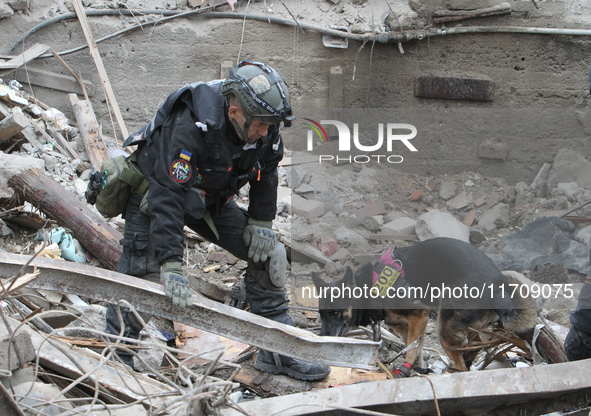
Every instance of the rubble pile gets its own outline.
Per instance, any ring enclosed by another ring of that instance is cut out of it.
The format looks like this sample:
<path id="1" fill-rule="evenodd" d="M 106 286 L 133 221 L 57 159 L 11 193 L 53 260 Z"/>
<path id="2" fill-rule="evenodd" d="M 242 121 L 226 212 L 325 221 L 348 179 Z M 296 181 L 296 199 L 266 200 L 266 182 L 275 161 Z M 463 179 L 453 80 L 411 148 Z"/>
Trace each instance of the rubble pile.
<path id="1" fill-rule="evenodd" d="M 591 199 L 591 163 L 571 150 L 561 149 L 552 164 L 543 165 L 532 183 L 509 184 L 498 178 L 486 178 L 474 172 L 434 177 L 404 174 L 404 169 L 381 169 L 377 166 L 352 164 L 332 165 L 319 164 L 288 150 L 279 170 L 280 185 L 277 217 L 273 226 L 290 251 L 291 268 L 290 279 L 291 314 L 298 326 L 314 330 L 320 324 L 316 303 L 301 296 L 301 288 L 311 284 L 310 272 L 324 273 L 324 279 L 337 278 L 348 265 L 354 267 L 375 259 L 390 245 L 404 245 L 438 236 L 448 236 L 468 241 L 485 252 L 492 250 L 502 251 L 504 239 L 541 220 L 552 218 L 570 224 L 565 230 L 577 247 L 579 257 L 586 256 L 591 229 L 585 225 L 591 216 L 591 205 L 584 204 Z M 76 122 L 65 119 L 62 112 L 29 97 L 15 84 L 0 84 L 1 189 L 0 204 L 1 250 L 6 252 L 30 256 L 42 249 L 47 256 L 112 269 L 74 236 L 77 230 L 47 216 L 43 209 L 31 203 L 27 193 L 8 185 L 9 181 L 32 169 L 59 185 L 61 189 L 97 215 L 96 210 L 85 203 L 84 195 L 92 166 L 88 154 L 89 147 Z M 2 306 L 23 346 L 18 348 L 20 357 L 9 365 L 9 382 L 19 386 L 19 395 L 28 397 L 27 386 L 37 379 L 58 384 L 45 387 L 53 391 L 36 399 L 45 406 L 58 406 L 60 413 L 74 406 L 88 405 L 92 397 L 77 392 L 78 402 L 56 388 L 73 389 L 80 383 L 94 383 L 90 369 L 74 374 L 70 369 L 72 362 L 56 364 L 55 352 L 43 352 L 41 345 L 47 336 L 27 326 L 17 331 L 18 321 L 36 322 L 52 338 L 60 337 L 61 348 L 66 348 L 68 341 L 80 346 L 81 338 L 98 352 L 110 344 L 104 331 L 104 304 L 71 295 L 23 287 L 18 292 L 3 290 Z M 212 356 L 195 367 L 184 367 L 177 358 L 186 340 L 186 329 L 158 319 L 147 324 L 134 364 L 137 369 L 153 375 L 163 383 L 139 398 L 135 391 L 122 393 L 119 386 L 113 387 L 119 396 L 127 394 L 127 412 L 137 399 L 145 403 L 169 390 L 185 392 L 178 399 L 160 403 L 153 408 L 199 403 L 200 407 L 218 404 L 237 384 L 234 380 L 240 366 L 228 361 L 218 361 Z M 185 267 L 194 288 L 209 298 L 228 304 L 240 302 L 241 279 L 247 264 L 188 230 Z M 580 282 L 589 259 L 583 258 L 579 270 L 559 261 L 519 270 L 533 281 L 559 277 L 576 285 Z M 539 301 L 544 317 L 557 323 L 556 328 L 568 325 L 568 315 L 577 302 L 562 295 Z M 437 352 L 435 322 L 427 327 L 425 366 L 437 373 L 446 369 L 446 357 Z M 75 350 L 100 371 L 113 368 L 120 373 L 128 371 L 98 354 Z M 103 149 L 111 155 L 121 152 L 114 140 L 100 136 Z M 253 350 L 247 348 L 231 359 L 246 366 Z M 245 187 L 236 198 L 237 204 L 248 205 L 248 191 Z M 243 375 L 239 382 L 254 389 L 260 385 Z M 124 221 L 118 216 L 107 223 L 120 231 Z M 69 382 L 56 383 L 52 371 L 62 376 L 68 372 Z M 290 386 L 270 388 L 276 394 L 295 390 Z M 225 379 L 212 374 L 221 367 L 229 371 Z M 121 400 L 109 402 L 106 397 L 114 392 L 100 392 L 103 402 L 122 404 Z M 400 343 L 389 334 L 392 347 L 400 349 Z M 239 397 L 246 399 L 250 393 L 243 388 Z M 6 328 L 5 339 L 12 336 L 12 329 Z M 299 384 L 295 391 L 310 388 Z M 202 382 L 197 386 L 193 382 L 201 377 Z M 87 370 L 88 376 L 76 381 Z M 43 310 L 35 317 L 29 314 Z"/>

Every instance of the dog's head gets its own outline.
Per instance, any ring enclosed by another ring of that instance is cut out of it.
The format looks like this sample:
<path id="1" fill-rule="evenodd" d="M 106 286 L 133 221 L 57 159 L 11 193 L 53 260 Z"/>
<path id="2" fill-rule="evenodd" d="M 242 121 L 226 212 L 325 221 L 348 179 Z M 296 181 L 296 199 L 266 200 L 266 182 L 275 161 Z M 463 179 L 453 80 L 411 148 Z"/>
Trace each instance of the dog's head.
<path id="1" fill-rule="evenodd" d="M 321 279 L 319 275 L 313 272 L 312 277 L 316 290 L 319 295 L 319 311 L 322 322 L 322 327 L 320 335 L 327 336 L 340 336 L 346 332 L 349 328 L 359 325 L 362 311 L 358 308 L 359 301 L 349 296 L 344 296 L 343 288 L 350 288 L 351 290 L 359 285 L 368 274 L 371 280 L 371 264 L 360 266 L 355 272 L 349 267 L 347 267 L 343 277 L 337 280 L 327 283 Z"/>

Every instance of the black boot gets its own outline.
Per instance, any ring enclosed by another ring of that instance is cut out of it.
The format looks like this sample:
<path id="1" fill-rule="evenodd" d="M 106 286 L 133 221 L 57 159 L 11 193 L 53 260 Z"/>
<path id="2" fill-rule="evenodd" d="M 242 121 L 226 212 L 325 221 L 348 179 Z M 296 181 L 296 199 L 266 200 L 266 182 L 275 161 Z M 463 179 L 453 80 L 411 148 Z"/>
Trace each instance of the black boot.
<path id="1" fill-rule="evenodd" d="M 331 370 L 330 366 L 309 363 L 265 350 L 260 350 L 255 361 L 254 366 L 257 370 L 273 374 L 279 374 L 286 375 L 293 378 L 305 381 L 317 381 L 323 379 L 330 374 Z"/>
<path id="2" fill-rule="evenodd" d="M 124 326 L 123 336 L 132 339 L 139 339 L 142 327 L 133 313 L 127 307 L 121 307 L 121 312 L 123 320 Z M 106 333 L 115 335 L 119 335 L 120 333 L 121 326 L 117 312 L 117 306 L 110 304 L 109 305 L 106 312 Z M 117 350 L 115 353 L 123 363 L 135 370 L 134 366 L 133 355 L 125 351 Z M 113 338 L 109 338 L 109 341 L 114 344 L 117 341 Z M 145 314 L 142 319 L 149 318 L 149 315 Z"/>

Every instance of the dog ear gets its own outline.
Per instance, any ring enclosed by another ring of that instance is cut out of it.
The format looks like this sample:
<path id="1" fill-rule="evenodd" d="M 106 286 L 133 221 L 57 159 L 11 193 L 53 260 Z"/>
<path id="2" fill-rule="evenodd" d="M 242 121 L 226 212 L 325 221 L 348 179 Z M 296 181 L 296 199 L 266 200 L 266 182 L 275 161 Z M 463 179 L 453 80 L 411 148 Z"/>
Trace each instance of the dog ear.
<path id="1" fill-rule="evenodd" d="M 314 272 L 312 272 L 311 275 L 313 282 L 316 288 L 321 288 L 327 286 L 327 283 L 320 277 L 318 273 Z"/>
<path id="2" fill-rule="evenodd" d="M 354 287 L 356 286 L 354 273 L 353 273 L 352 269 L 348 266 L 347 266 L 344 274 L 343 279 L 345 286 L 350 287 Z"/>

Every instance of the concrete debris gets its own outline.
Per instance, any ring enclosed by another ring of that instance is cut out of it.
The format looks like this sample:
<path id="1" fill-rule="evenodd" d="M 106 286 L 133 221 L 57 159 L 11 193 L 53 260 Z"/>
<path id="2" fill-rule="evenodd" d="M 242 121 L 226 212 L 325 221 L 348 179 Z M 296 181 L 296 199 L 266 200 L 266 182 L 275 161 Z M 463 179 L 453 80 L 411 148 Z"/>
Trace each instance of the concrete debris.
<path id="1" fill-rule="evenodd" d="M 288 150 L 279 172 L 278 206 L 274 229 L 288 248 L 292 267 L 288 284 L 294 321 L 311 326 L 318 325 L 317 299 L 304 296 L 305 289 L 312 290 L 310 274 L 314 271 L 335 279 L 347 267 L 376 259 L 388 247 L 443 236 L 469 241 L 490 256 L 502 268 L 523 272 L 533 283 L 572 282 L 576 291 L 581 275 L 587 272 L 591 227 L 583 228 L 566 219 L 555 218 L 591 199 L 591 163 L 578 152 L 561 148 L 552 163 L 544 163 L 530 185 L 522 181 L 510 186 L 503 180 L 470 172 L 435 177 L 395 173 L 373 165 L 321 164 Z M 10 349 L 7 335 L 0 324 L 0 377 L 11 371 L 15 397 L 47 404 L 35 410 L 49 414 L 84 412 L 91 414 L 119 414 L 120 409 L 80 407 L 72 410 L 69 401 L 51 400 L 61 394 L 57 387 L 41 383 L 25 364 L 39 357 L 43 365 L 58 376 L 69 380 L 74 388 L 82 373 L 90 375 L 84 388 L 91 388 L 100 381 L 100 400 L 140 401 L 155 414 L 176 409 L 178 414 L 199 414 L 177 408 L 171 401 L 183 402 L 178 391 L 186 395 L 185 405 L 202 390 L 186 394 L 187 384 L 167 375 L 163 360 L 186 381 L 203 377 L 210 386 L 212 402 L 223 397 L 237 385 L 231 377 L 223 380 L 180 364 L 178 359 L 217 345 L 226 350 L 223 361 L 235 359 L 248 346 L 202 331 L 187 338 L 198 338 L 198 348 L 187 343 L 171 355 L 166 331 L 151 319 L 143 332 L 134 361 L 135 370 L 154 373 L 161 383 L 146 376 L 137 381 L 121 365 L 107 361 L 97 353 L 52 340 L 47 350 L 42 349 L 46 337 L 27 325 L 15 335 Z M 0 142 L 0 226 L 3 238 L 0 242 L 2 251 L 31 255 L 34 249 L 27 237 L 43 226 L 60 233 L 70 226 L 43 218 L 38 228 L 28 227 L 13 209 L 21 209 L 8 180 L 34 168 L 78 200 L 83 201 L 91 166 L 119 149 L 115 140 L 95 136 L 101 149 L 89 149 L 84 134 L 59 116 L 61 111 L 31 100 L 18 86 L 1 84 L 0 130 L 6 131 Z M 241 281 L 247 263 L 188 232 L 184 267 L 193 287 L 217 304 L 227 302 L 233 286 Z M 384 24 L 376 27 L 362 1 L 351 2 L 331 0 L 317 6 L 328 11 L 340 7 L 343 11 L 337 20 L 357 34 L 422 27 L 431 13 L 420 2 L 411 0 L 409 6 L 373 5 L 371 15 L 383 15 Z M 27 292 L 28 307 L 41 315 L 51 312 L 69 313 L 75 306 L 77 318 L 58 333 L 77 338 L 105 338 L 105 305 L 95 298 L 90 305 L 72 305 L 72 300 L 41 298 L 45 312 L 36 307 L 34 296 Z M 554 292 L 538 304 L 544 317 L 566 327 L 576 299 Z M 477 156 L 492 164 L 504 164 L 511 158 L 510 149 L 500 140 L 487 140 L 481 144 Z M 385 378 L 385 373 L 367 373 L 345 369 L 337 371 L 323 385 L 337 385 Z M 548 246 L 519 250 L 523 242 L 517 238 L 543 223 L 556 225 L 543 239 Z M 0 3 L 0 19 L 30 8 L 26 0 Z M 449 363 L 437 353 L 426 356 L 426 367 L 443 374 Z M 69 2 L 60 2 L 51 10 L 54 15 L 69 13 Z M 419 395 L 422 412 L 430 412 L 431 396 Z M 191 364 L 208 366 L 216 357 L 205 354 Z M 591 206 L 582 206 L 576 214 L 591 222 Z M 247 187 L 235 199 L 244 208 L 248 203 Z M 111 2 L 98 4 L 90 1 L 85 4 L 92 8 L 120 7 Z M 451 401 L 460 399 L 441 382 L 441 390 Z M 146 414 L 146 408 L 133 406 L 125 414 Z M 416 383 L 418 392 L 424 392 L 424 382 L 416 379 L 397 382 Z M 115 229 L 120 228 L 124 220 L 119 217 L 108 222 Z M 102 267 L 90 257 L 80 255 L 79 261 Z M 313 395 L 329 400 L 333 389 Z M 270 386 L 273 376 L 252 385 Z M 169 9 L 181 9 L 188 6 L 173 1 Z M 361 384 L 349 390 L 357 395 L 364 392 Z M 190 7 L 204 7 L 207 2 L 191 1 Z M 1 305 L 16 318 L 16 307 Z M 470 375 L 462 375 L 466 387 L 471 385 Z M 557 240 L 565 250 L 554 252 Z M 433 336 L 436 330 L 431 326 L 425 334 Z M 448 9 L 460 5 L 456 2 L 447 2 Z M 229 317 L 234 311 L 222 304 Z M 246 320 L 244 310 L 234 313 Z M 311 14 L 311 5 L 300 14 Z M 134 0 L 127 7 L 141 6 Z M 54 326 L 59 321 L 46 316 Z M 266 324 L 256 321 L 258 330 Z M 271 337 L 274 328 L 266 327 Z"/>
<path id="2" fill-rule="evenodd" d="M 415 228 L 418 221 L 408 217 L 401 217 L 383 225 L 382 229 L 385 234 L 406 235 L 411 235 L 415 234 Z"/>
<path id="3" fill-rule="evenodd" d="M 421 241 L 437 237 L 449 237 L 459 239 L 466 242 L 469 242 L 469 228 L 450 214 L 442 211 L 434 210 L 419 216 L 415 228 L 416 233 Z"/>

